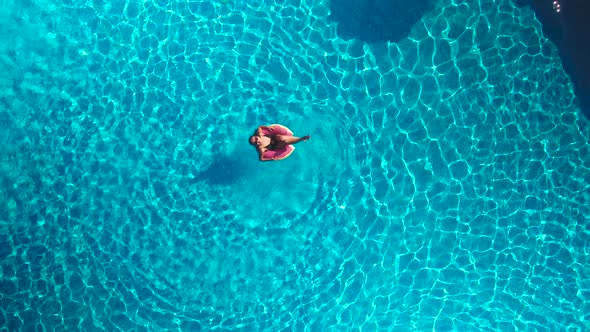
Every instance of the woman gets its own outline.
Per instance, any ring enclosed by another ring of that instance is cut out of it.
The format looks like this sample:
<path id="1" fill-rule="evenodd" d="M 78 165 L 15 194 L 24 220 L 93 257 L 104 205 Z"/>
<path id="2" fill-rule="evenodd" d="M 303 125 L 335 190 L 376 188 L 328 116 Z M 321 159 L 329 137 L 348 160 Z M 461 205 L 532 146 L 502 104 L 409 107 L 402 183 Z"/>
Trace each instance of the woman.
<path id="1" fill-rule="evenodd" d="M 281 160 L 286 158 L 296 149 L 292 145 L 309 139 L 310 135 L 302 137 L 295 137 L 289 129 L 281 125 L 276 124 L 268 126 L 259 126 L 254 133 L 249 139 L 249 143 L 255 147 L 259 155 L 259 161 Z"/>

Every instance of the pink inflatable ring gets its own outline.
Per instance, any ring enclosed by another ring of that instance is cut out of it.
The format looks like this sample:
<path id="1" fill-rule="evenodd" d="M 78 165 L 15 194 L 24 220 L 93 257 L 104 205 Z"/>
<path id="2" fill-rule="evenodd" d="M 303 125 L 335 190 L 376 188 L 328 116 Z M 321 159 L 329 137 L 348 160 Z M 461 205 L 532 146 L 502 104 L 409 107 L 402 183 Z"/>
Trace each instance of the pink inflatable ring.
<path id="1" fill-rule="evenodd" d="M 275 150 L 268 150 L 263 153 L 263 157 L 274 160 L 281 160 L 287 158 L 296 148 L 292 145 L 288 145 L 283 148 Z M 262 129 L 262 134 L 266 136 L 281 135 L 289 136 L 293 136 L 293 132 L 292 132 L 287 128 L 278 124 L 274 124 L 267 127 L 272 127 L 272 132 L 265 128 Z"/>

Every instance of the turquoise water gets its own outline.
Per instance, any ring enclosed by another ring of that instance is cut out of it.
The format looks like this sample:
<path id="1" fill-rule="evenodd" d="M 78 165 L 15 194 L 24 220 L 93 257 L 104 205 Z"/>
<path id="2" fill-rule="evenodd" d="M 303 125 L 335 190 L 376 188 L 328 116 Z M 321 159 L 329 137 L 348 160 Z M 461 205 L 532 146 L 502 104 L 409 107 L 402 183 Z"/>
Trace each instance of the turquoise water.
<path id="1" fill-rule="evenodd" d="M 555 46 L 543 36 L 531 9 L 515 7 L 510 1 L 438 1 L 400 42 L 369 44 L 338 38 L 336 24 L 329 19 L 329 1 L 154 1 L 4 1 L 0 13 L 0 182 L 0 331 L 433 331 L 582 331 L 590 328 L 590 178 L 589 121 L 581 116 L 570 79 L 564 73 Z M 258 124 L 284 123 L 298 135 L 312 134 L 286 161 L 261 164 L 246 140 Z"/>

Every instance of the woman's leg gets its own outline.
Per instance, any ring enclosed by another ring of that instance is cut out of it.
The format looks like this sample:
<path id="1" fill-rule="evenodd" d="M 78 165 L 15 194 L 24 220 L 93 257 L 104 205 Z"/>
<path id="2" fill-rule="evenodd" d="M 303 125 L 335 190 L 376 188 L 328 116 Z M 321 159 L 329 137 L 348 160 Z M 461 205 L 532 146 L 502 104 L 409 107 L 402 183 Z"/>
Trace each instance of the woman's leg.
<path id="1" fill-rule="evenodd" d="M 308 135 L 303 137 L 299 137 L 282 135 L 275 135 L 274 137 L 276 141 L 282 144 L 286 145 L 290 145 L 295 144 L 299 142 L 308 140 L 311 137 Z"/>

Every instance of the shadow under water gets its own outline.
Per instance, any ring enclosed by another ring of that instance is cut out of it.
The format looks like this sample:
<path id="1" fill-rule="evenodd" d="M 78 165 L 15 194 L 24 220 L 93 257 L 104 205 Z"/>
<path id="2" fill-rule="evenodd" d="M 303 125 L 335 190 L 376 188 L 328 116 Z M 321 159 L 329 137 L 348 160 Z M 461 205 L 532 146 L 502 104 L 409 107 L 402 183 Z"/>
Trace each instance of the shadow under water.
<path id="1" fill-rule="evenodd" d="M 397 42 L 408 36 L 412 27 L 425 13 L 434 8 L 433 0 L 340 0 L 338 1 L 332 0 L 330 4 L 331 13 L 330 18 L 338 23 L 337 29 L 339 36 L 345 39 L 358 39 L 367 42 L 381 42 L 386 41 Z"/>
<path id="2" fill-rule="evenodd" d="M 235 183 L 246 173 L 243 162 L 239 158 L 222 155 L 216 155 L 212 164 L 205 170 L 195 175 L 194 182 L 204 181 L 212 185 L 231 185 Z"/>
<path id="3" fill-rule="evenodd" d="M 543 32 L 558 48 L 564 69 L 569 75 L 574 85 L 574 91 L 579 100 L 582 112 L 586 117 L 590 118 L 590 23 L 588 17 L 590 13 L 590 2 L 583 0 L 560 0 L 556 1 L 532 0 L 513 0 L 517 5 L 522 6 L 528 5 L 534 10 L 536 17 L 541 23 L 543 27 Z M 560 11 L 556 10 L 556 3 L 560 5 Z"/>

